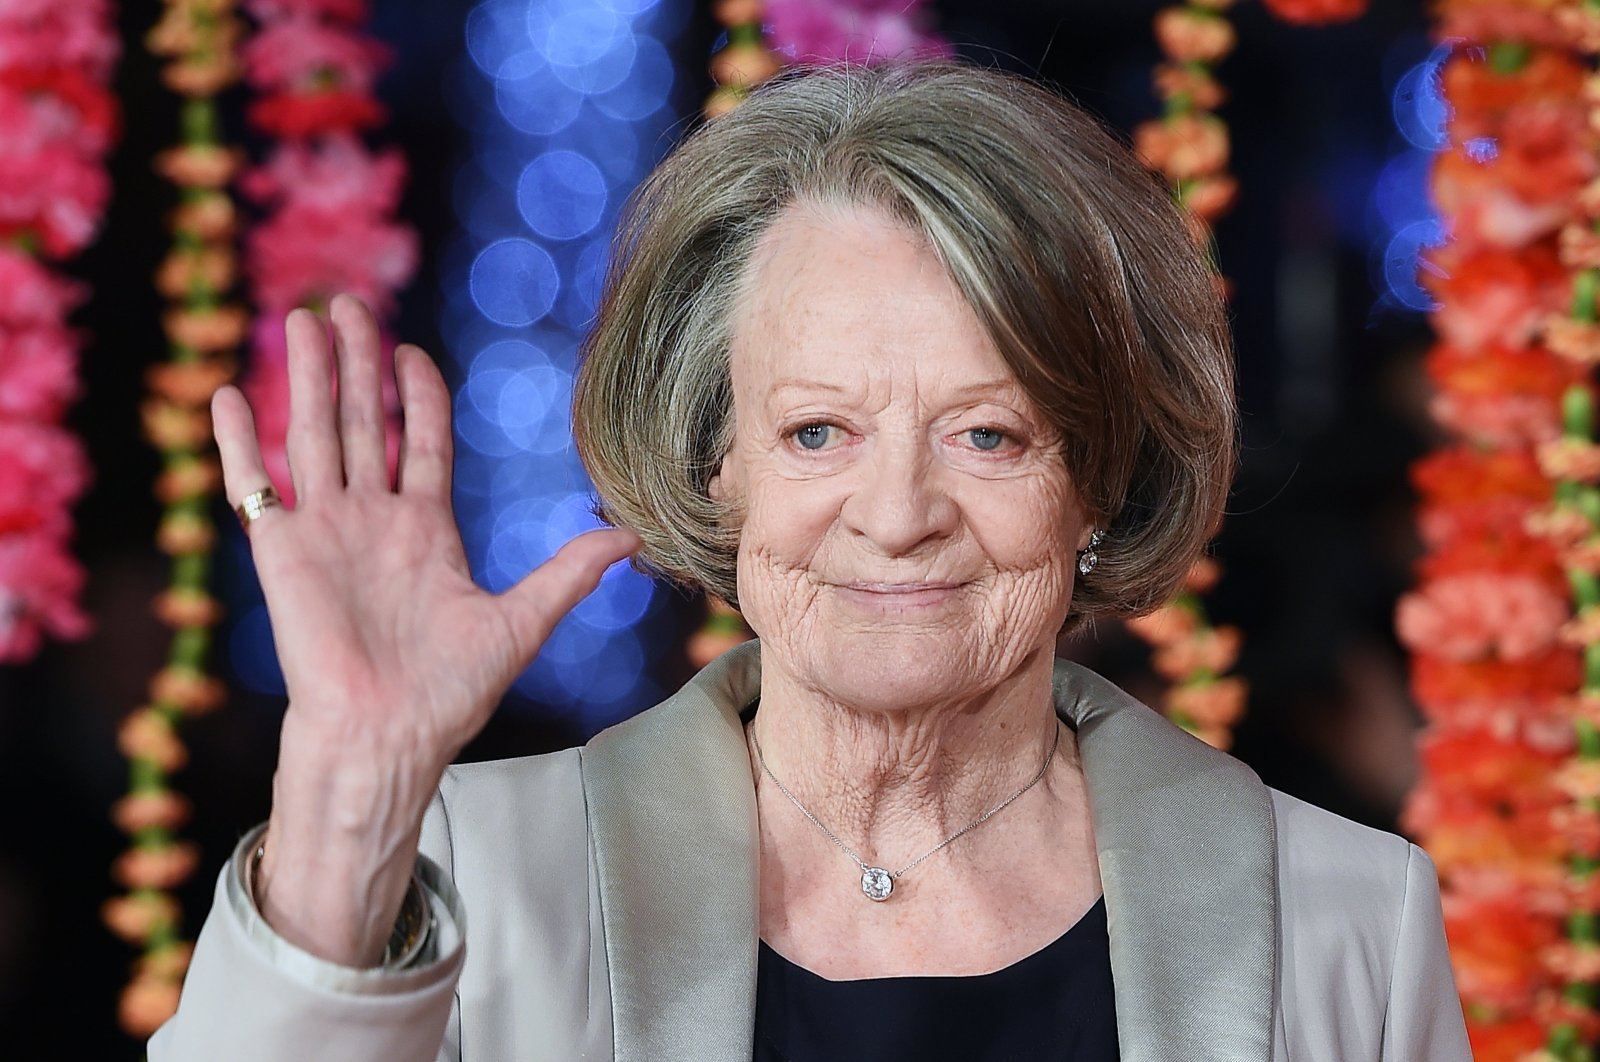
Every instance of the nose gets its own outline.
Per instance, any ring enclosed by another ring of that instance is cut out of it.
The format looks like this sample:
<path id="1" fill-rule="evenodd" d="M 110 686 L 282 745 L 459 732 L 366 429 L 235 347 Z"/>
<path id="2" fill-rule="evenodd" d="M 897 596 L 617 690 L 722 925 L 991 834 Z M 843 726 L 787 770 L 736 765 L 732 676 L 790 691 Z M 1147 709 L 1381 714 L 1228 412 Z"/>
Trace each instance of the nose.
<path id="1" fill-rule="evenodd" d="M 841 519 L 851 532 L 864 538 L 882 554 L 891 557 L 908 555 L 951 534 L 959 519 L 958 506 L 943 487 L 940 471 L 925 443 L 880 439 L 857 468 L 859 479 L 841 509 Z"/>

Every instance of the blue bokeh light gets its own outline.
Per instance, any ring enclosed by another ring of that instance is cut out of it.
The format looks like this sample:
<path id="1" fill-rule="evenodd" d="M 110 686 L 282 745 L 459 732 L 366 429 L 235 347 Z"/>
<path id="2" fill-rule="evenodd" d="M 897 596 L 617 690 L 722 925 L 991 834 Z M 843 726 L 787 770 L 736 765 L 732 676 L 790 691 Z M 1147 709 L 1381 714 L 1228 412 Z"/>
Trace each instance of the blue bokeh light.
<path id="1" fill-rule="evenodd" d="M 1427 151 L 1438 151 L 1447 146 L 1450 109 L 1443 95 L 1440 79 L 1440 68 L 1453 51 L 1449 44 L 1441 44 L 1433 49 L 1427 58 L 1408 69 L 1399 79 L 1392 94 L 1394 120 L 1398 131 L 1412 146 Z"/>
<path id="2" fill-rule="evenodd" d="M 514 327 L 531 324 L 547 314 L 553 305 L 561 285 L 561 279 L 553 258 L 543 247 L 526 239 L 513 237 L 499 240 L 485 248 L 473 263 L 470 279 L 470 288 L 473 300 L 484 317 L 498 324 Z"/>
<path id="3" fill-rule="evenodd" d="M 533 51 L 533 42 L 529 36 L 525 0 L 487 0 L 469 12 L 465 25 L 465 36 L 468 53 L 481 72 L 491 77 L 501 77 L 517 69 L 513 65 Z"/>
<path id="4" fill-rule="evenodd" d="M 457 447 L 455 503 L 469 563 L 481 585 L 497 592 L 509 589 L 576 535 L 598 527 L 591 487 L 575 455 L 570 414 L 577 351 L 598 306 L 618 212 L 626 197 L 668 146 L 676 71 L 665 42 L 689 23 L 692 0 L 482 0 L 468 16 L 464 30 L 468 55 L 449 86 L 451 106 L 473 136 L 472 151 L 450 191 L 460 230 L 443 254 L 444 297 L 437 318 L 459 380 L 455 396 Z M 650 674 L 653 640 L 640 636 L 644 626 L 660 622 L 654 581 L 620 564 L 558 626 L 534 663 L 515 681 L 514 690 L 592 731 L 647 705 L 659 692 Z"/>
<path id="5" fill-rule="evenodd" d="M 610 117 L 632 122 L 645 120 L 663 108 L 672 89 L 676 75 L 674 64 L 665 47 L 653 38 L 639 38 L 630 76 L 614 89 L 591 97 L 594 106 Z"/>
<path id="6" fill-rule="evenodd" d="M 564 84 L 551 67 L 547 64 L 525 72 L 516 78 L 496 78 L 494 96 L 499 112 L 512 127 L 524 133 L 548 136 L 566 129 L 577 117 L 585 97 L 581 92 Z"/>
<path id="7" fill-rule="evenodd" d="M 1392 96 L 1394 125 L 1402 146 L 1387 162 L 1374 183 L 1370 215 L 1372 285 L 1380 292 L 1377 309 L 1407 313 L 1426 313 L 1436 307 L 1432 297 L 1419 281 L 1429 267 L 1424 252 L 1445 242 L 1447 235 L 1428 192 L 1428 179 L 1435 155 L 1450 145 L 1449 126 L 1451 111 L 1441 89 L 1441 68 L 1454 52 L 1452 44 L 1429 44 L 1424 56 L 1404 69 L 1395 80 Z M 1483 161 L 1491 158 L 1496 146 L 1491 142 L 1464 146 L 1470 155 Z M 1420 52 L 1412 49 L 1409 54 L 1413 60 Z"/>
<path id="8" fill-rule="evenodd" d="M 525 167 L 517 185 L 517 203 L 521 215 L 535 233 L 553 240 L 570 240 L 590 233 L 599 225 L 607 204 L 606 181 L 598 166 L 588 158 L 571 150 L 555 150 L 540 155 Z"/>

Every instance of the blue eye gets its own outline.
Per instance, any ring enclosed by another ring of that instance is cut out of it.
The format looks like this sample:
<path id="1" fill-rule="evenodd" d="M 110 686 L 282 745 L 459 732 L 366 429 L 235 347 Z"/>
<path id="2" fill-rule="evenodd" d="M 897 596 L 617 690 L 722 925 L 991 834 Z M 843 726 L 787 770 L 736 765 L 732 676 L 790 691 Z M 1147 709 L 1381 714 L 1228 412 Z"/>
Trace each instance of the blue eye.
<path id="1" fill-rule="evenodd" d="M 972 430 L 968 433 L 975 448 L 986 451 L 992 451 L 999 448 L 1005 436 L 999 431 L 989 428 L 978 428 Z"/>
<path id="2" fill-rule="evenodd" d="M 832 427 L 825 424 L 813 424 L 802 427 L 795 433 L 795 437 L 801 447 L 810 450 L 819 450 L 827 443 Z"/>

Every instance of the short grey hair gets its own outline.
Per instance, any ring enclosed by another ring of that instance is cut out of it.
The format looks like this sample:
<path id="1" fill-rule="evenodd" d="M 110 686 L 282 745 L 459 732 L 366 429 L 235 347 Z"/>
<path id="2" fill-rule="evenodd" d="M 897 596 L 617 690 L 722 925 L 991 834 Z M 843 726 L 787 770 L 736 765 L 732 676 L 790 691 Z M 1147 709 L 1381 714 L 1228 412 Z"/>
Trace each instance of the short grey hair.
<path id="1" fill-rule="evenodd" d="M 1015 75 L 942 62 L 877 67 L 802 68 L 787 72 L 687 138 L 636 191 L 624 213 L 596 325 L 587 341 L 575 392 L 574 425 L 579 453 L 597 489 L 603 518 L 641 534 L 646 568 L 737 603 L 738 514 L 707 495 L 734 431 L 729 354 L 744 279 L 760 239 L 795 202 L 853 203 L 882 209 L 927 239 L 1026 392 L 1061 436 L 1063 457 L 1087 516 L 1106 532 L 1098 566 L 1074 593 L 1074 617 L 1147 612 L 1174 593 L 1215 530 L 1233 476 L 1237 450 L 1231 346 L 1218 284 L 1165 185 L 1092 118 L 1053 92 Z"/>

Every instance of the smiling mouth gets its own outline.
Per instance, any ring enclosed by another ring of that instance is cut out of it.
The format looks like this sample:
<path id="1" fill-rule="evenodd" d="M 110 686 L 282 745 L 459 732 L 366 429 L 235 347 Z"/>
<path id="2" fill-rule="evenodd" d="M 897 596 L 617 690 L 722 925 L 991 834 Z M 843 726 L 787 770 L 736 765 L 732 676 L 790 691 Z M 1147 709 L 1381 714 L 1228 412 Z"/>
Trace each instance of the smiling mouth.
<path id="1" fill-rule="evenodd" d="M 940 605 L 954 597 L 967 584 L 959 582 L 928 582 L 906 583 L 855 582 L 834 584 L 840 596 L 853 604 L 867 608 L 899 611 Z"/>

